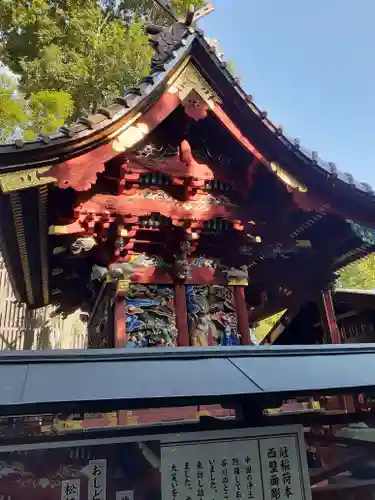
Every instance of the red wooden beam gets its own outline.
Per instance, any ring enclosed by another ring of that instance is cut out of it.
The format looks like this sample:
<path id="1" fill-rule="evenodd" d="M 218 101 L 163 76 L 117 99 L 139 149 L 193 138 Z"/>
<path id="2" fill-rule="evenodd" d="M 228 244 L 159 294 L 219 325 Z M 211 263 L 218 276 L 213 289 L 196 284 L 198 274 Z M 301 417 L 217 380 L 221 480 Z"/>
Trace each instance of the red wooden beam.
<path id="1" fill-rule="evenodd" d="M 238 330 L 240 334 L 241 345 L 252 345 L 248 320 L 248 315 L 245 297 L 244 287 L 240 286 L 234 286 L 233 289 L 235 305 L 237 314 Z"/>
<path id="2" fill-rule="evenodd" d="M 219 104 L 215 103 L 213 108 L 213 112 L 215 115 L 224 126 L 245 148 L 246 149 L 265 166 L 269 167 L 269 163 L 267 160 L 249 140 L 244 136 L 240 130 L 234 123 L 228 115 L 222 109 Z"/>
<path id="3" fill-rule="evenodd" d="M 333 303 L 331 292 L 330 290 L 323 290 L 320 295 L 319 304 L 321 318 L 321 322 L 324 335 L 326 343 L 337 344 L 341 344 L 341 338 L 339 329 L 336 320 L 336 316 Z"/>
<path id="4" fill-rule="evenodd" d="M 129 143 L 134 140 L 132 146 L 138 142 L 169 116 L 179 105 L 180 101 L 177 95 L 165 92 L 154 104 L 147 112 L 143 114 L 135 124 L 128 127 L 109 142 L 93 150 L 61 163 L 53 166 L 45 173 L 40 177 L 54 177 L 57 179 L 56 183 L 60 189 L 74 188 L 77 191 L 86 191 L 96 184 L 98 174 L 104 171 L 106 162 L 113 158 L 126 149 Z M 137 133 L 137 127 L 142 127 L 146 132 L 143 137 Z M 121 126 L 126 128 L 126 122 Z"/>
<path id="5" fill-rule="evenodd" d="M 145 198 L 140 195 L 134 196 L 128 196 L 124 194 L 114 195 L 96 194 L 88 200 L 81 203 L 74 208 L 76 216 L 83 214 L 107 214 L 130 215 L 144 216 L 154 212 L 177 221 L 183 219 L 205 221 L 214 218 L 223 218 L 229 220 L 241 220 L 241 215 L 239 209 L 236 205 L 223 203 L 213 204 L 208 203 L 203 204 L 201 200 L 190 200 L 186 202 L 180 202 L 175 200 L 163 199 L 153 199 Z"/>
<path id="6" fill-rule="evenodd" d="M 190 340 L 188 326 L 187 317 L 187 310 L 186 297 L 185 286 L 179 284 L 174 287 L 175 310 L 176 316 L 176 325 L 178 332 L 177 345 L 181 347 L 190 345 Z"/>
<path id="7" fill-rule="evenodd" d="M 341 344 L 342 342 L 340 331 L 337 324 L 336 317 L 332 295 L 330 290 L 322 290 L 319 302 L 321 321 L 325 343 L 332 344 Z M 339 396 L 340 406 L 347 412 L 351 413 L 359 409 L 359 404 L 357 396 Z"/>
<path id="8" fill-rule="evenodd" d="M 126 330 L 126 325 L 125 304 L 126 300 L 125 297 L 118 296 L 115 303 L 114 308 L 115 308 L 114 313 L 114 324 L 115 348 L 122 348 L 126 346 L 127 339 Z"/>

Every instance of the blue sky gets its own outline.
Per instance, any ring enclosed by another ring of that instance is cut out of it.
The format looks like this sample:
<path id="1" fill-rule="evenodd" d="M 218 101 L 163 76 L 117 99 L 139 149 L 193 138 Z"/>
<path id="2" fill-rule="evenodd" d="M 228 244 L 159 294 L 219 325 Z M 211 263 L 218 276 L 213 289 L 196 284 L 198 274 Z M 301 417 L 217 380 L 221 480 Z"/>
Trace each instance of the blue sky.
<path id="1" fill-rule="evenodd" d="M 214 0 L 216 10 L 201 22 L 201 26 L 208 36 L 218 39 L 226 60 L 233 59 L 236 73 L 241 79 L 243 88 L 251 94 L 259 107 L 267 111 L 271 120 L 284 126 L 285 133 L 293 137 L 298 137 L 303 145 L 318 152 L 325 160 L 335 162 L 340 170 L 351 173 L 358 180 L 375 185 L 375 0 L 315 0 L 311 2 L 304 0 Z"/>

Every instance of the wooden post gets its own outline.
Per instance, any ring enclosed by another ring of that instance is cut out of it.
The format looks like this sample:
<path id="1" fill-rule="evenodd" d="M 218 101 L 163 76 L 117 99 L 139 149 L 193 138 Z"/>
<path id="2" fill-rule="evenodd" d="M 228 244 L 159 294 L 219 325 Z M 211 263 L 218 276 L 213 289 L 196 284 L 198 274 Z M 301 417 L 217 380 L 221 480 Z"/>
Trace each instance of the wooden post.
<path id="1" fill-rule="evenodd" d="M 124 296 L 117 296 L 116 301 L 114 307 L 115 308 L 114 313 L 114 337 L 115 342 L 114 343 L 116 348 L 122 348 L 126 346 L 127 339 L 126 328 L 126 319 L 125 310 L 126 300 Z"/>
<path id="2" fill-rule="evenodd" d="M 242 345 L 251 345 L 253 344 L 251 340 L 249 324 L 248 319 L 248 315 L 245 298 L 245 291 L 243 286 L 233 286 L 233 292 L 235 305 L 236 309 L 238 326 L 238 331 L 240 335 L 240 340 Z"/>
<path id="3" fill-rule="evenodd" d="M 176 325 L 178 333 L 177 342 L 178 347 L 190 346 L 190 340 L 188 326 L 186 295 L 185 286 L 180 284 L 176 284 L 174 288 L 175 309 L 176 319 Z"/>
<path id="4" fill-rule="evenodd" d="M 322 290 L 319 303 L 320 309 L 321 322 L 325 341 L 325 343 L 340 344 L 342 343 L 339 329 L 336 320 L 336 316 L 333 303 L 331 292 L 330 290 Z"/>
<path id="5" fill-rule="evenodd" d="M 341 344 L 342 341 L 338 325 L 337 326 L 336 315 L 333 302 L 332 295 L 330 290 L 322 290 L 319 304 L 322 329 L 323 329 L 324 341 L 327 344 Z M 358 398 L 355 396 L 343 396 L 345 395 L 339 397 L 339 404 L 343 410 L 349 413 L 353 413 L 359 409 Z"/>

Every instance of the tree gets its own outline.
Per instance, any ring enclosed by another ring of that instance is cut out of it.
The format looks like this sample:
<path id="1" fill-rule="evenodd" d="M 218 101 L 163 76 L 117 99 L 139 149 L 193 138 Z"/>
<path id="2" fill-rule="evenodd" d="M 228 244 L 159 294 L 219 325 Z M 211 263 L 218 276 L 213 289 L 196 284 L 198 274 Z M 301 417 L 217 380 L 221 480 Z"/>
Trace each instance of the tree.
<path id="1" fill-rule="evenodd" d="M 284 310 L 275 314 L 260 321 L 252 333 L 254 340 L 258 343 L 262 342 L 268 334 L 272 328 L 284 313 L 286 311 Z"/>
<path id="2" fill-rule="evenodd" d="M 60 126 L 64 124 L 67 118 L 71 114 L 73 107 L 73 103 L 70 95 L 64 92 L 46 91 L 32 92 L 27 99 L 18 90 L 17 80 L 11 75 L 4 72 L 0 77 L 0 142 L 5 142 L 17 132 L 26 139 L 33 139 L 40 133 L 51 134 Z"/>
<path id="3" fill-rule="evenodd" d="M 16 93 L 17 86 L 16 81 L 6 74 L 2 74 L 0 77 L 0 142 L 5 142 L 10 135 L 14 132 L 17 126 L 21 126 L 27 123 L 27 115 L 24 108 L 24 102 L 22 97 Z"/>
<path id="4" fill-rule="evenodd" d="M 354 289 L 371 289 L 375 288 L 375 254 L 373 253 L 365 258 L 356 261 L 342 269 L 339 276 L 338 285 L 343 288 Z"/>
<path id="5" fill-rule="evenodd" d="M 42 91 L 64 92 L 71 95 L 74 105 L 71 120 L 85 114 L 91 114 L 101 105 L 105 105 L 116 96 L 122 94 L 125 88 L 133 85 L 148 72 L 152 51 L 144 31 L 145 22 L 153 21 L 152 17 L 163 18 L 160 9 L 152 8 L 153 3 L 149 0 L 123 0 L 119 2 L 114 0 L 28 0 L 0 0 L 0 38 L 2 42 L 1 61 L 15 74 L 20 76 L 19 82 L 20 88 L 27 96 Z M 181 14 L 188 2 L 199 6 L 203 4 L 202 0 L 195 0 L 187 2 L 183 0 L 174 0 L 174 4 Z M 162 21 L 167 22 L 165 15 Z"/>

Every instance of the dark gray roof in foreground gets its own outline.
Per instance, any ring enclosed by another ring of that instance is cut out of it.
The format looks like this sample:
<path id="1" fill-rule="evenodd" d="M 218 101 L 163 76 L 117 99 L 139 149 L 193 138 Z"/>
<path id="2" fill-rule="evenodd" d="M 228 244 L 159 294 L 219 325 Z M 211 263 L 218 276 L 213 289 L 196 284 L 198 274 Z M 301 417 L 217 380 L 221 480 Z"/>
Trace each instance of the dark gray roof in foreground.
<path id="1" fill-rule="evenodd" d="M 321 391 L 334 393 L 373 390 L 375 386 L 375 347 L 353 346 L 270 347 L 148 349 L 142 350 L 110 349 L 106 350 L 29 352 L 4 352 L 0 354 L 0 375 L 2 382 L 0 390 L 0 414 L 14 414 L 61 411 L 105 405 L 107 409 L 133 408 L 234 401 L 244 396 L 260 398 L 276 395 L 281 397 L 294 396 Z"/>

